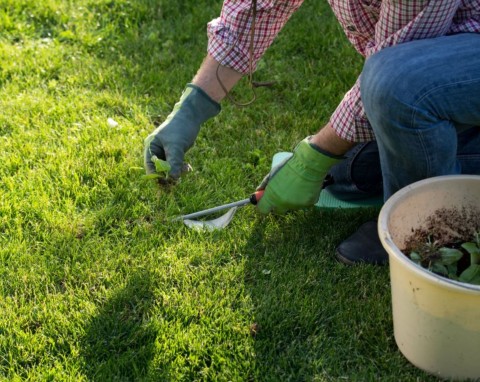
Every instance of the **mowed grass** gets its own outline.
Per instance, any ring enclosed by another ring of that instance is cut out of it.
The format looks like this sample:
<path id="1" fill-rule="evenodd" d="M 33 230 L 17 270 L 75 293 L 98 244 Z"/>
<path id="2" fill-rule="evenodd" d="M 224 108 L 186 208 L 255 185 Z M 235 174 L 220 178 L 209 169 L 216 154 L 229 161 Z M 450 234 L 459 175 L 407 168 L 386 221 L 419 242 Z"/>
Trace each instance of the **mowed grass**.
<path id="1" fill-rule="evenodd" d="M 393 339 L 388 268 L 368 266 L 346 267 L 335 261 L 334 248 L 363 222 L 377 216 L 377 209 L 300 211 L 284 216 L 259 217 L 251 206 L 239 210 L 227 230 L 200 233 L 170 221 L 172 217 L 248 197 L 268 171 L 275 152 L 291 150 L 297 141 L 319 130 L 361 71 L 362 59 L 349 45 L 325 0 L 308 2 L 294 15 L 261 62 L 255 77 L 259 81 L 276 80 L 275 87 L 258 89 L 258 99 L 251 107 L 239 109 L 225 101 L 222 113 L 204 126 L 194 148 L 186 156 L 196 170 L 172 190 L 160 190 L 153 182 L 142 179 L 143 138 L 167 116 L 204 57 L 206 49 L 206 23 L 219 15 L 222 1 L 112 0 L 0 0 L 0 380 L 17 381 L 423 381 L 434 380 L 405 361 Z M 239 100 L 249 100 L 252 94 L 244 82 L 234 91 Z M 108 126 L 108 117 L 118 121 L 117 127 Z"/>

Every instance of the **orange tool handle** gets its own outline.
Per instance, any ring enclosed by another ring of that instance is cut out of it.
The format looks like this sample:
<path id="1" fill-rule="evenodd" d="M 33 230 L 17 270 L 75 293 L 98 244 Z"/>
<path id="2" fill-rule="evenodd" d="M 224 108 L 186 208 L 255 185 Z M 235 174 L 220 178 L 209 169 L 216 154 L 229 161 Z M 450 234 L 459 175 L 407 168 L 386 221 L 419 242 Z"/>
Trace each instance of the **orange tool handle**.
<path id="1" fill-rule="evenodd" d="M 265 190 L 258 190 L 250 196 L 250 201 L 253 205 L 257 205 L 257 204 L 263 196 Z"/>

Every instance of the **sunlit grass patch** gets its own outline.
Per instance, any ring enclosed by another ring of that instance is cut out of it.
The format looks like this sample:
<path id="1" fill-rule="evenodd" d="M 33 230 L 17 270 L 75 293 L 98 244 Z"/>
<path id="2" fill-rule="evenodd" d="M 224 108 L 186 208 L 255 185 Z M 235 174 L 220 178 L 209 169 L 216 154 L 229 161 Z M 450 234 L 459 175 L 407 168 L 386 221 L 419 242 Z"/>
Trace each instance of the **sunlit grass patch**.
<path id="1" fill-rule="evenodd" d="M 195 170 L 173 188 L 160 191 L 154 182 L 143 179 L 143 139 L 166 117 L 205 56 L 207 22 L 219 14 L 222 1 L 110 0 L 0 0 L 0 380 L 110 381 L 207 381 L 394 380 L 429 380 L 400 355 L 393 340 L 388 269 L 364 266 L 349 268 L 334 261 L 334 247 L 364 221 L 375 217 L 377 210 L 297 212 L 283 217 L 259 217 L 252 206 L 242 207 L 226 230 L 200 234 L 172 221 L 175 216 L 248 197 L 269 169 L 274 153 L 291 150 L 297 141 L 321 128 L 361 70 L 362 58 L 352 50 L 325 2 L 306 2 L 285 28 L 260 63 L 256 79 L 277 81 L 273 87 L 258 89 L 258 99 L 251 107 L 239 109 L 225 101 L 221 115 L 206 123 L 187 158 Z M 234 92 L 242 100 L 252 96 L 245 80 Z"/>

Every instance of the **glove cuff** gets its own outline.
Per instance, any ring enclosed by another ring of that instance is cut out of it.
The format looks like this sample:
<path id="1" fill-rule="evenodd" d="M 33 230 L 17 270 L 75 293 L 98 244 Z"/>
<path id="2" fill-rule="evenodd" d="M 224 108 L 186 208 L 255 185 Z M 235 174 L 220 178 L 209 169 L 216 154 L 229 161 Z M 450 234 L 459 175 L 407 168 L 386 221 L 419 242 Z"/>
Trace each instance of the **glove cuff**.
<path id="1" fill-rule="evenodd" d="M 307 139 L 311 147 L 313 148 L 320 153 L 329 157 L 336 159 L 341 159 L 339 160 L 345 159 L 345 156 L 343 155 L 336 155 L 329 152 L 320 148 L 319 146 L 311 142 L 311 140 L 312 136 L 309 136 L 305 139 Z"/>
<path id="2" fill-rule="evenodd" d="M 220 104 L 211 99 L 206 92 L 196 85 L 188 83 L 179 100 L 175 105 L 172 111 L 165 121 L 153 132 L 153 136 L 160 135 L 164 147 L 174 143 L 185 152 L 192 146 L 200 130 L 201 125 L 209 119 L 217 115 L 221 110 Z"/>
<path id="3" fill-rule="evenodd" d="M 187 106 L 190 108 L 193 115 L 197 121 L 199 125 L 211 118 L 219 114 L 221 110 L 220 104 L 212 99 L 203 89 L 191 83 L 188 83 L 183 93 L 179 102 L 183 108 Z"/>
<path id="4" fill-rule="evenodd" d="M 305 169 L 307 169 L 311 172 L 316 174 L 323 179 L 323 178 L 332 166 L 342 160 L 342 157 L 332 156 L 319 150 L 311 145 L 309 141 L 310 136 L 299 142 L 299 143 L 295 149 L 295 155 L 298 159 L 303 165 Z"/>

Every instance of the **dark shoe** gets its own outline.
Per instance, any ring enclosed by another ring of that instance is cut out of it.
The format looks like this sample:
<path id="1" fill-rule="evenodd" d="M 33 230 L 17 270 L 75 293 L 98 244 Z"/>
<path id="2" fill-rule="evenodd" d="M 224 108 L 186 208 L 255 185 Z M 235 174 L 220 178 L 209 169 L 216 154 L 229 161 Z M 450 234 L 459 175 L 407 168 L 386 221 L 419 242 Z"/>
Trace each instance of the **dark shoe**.
<path id="1" fill-rule="evenodd" d="M 388 264 L 388 255 L 381 243 L 378 235 L 377 226 L 377 221 L 370 221 L 365 223 L 353 234 L 339 245 L 336 249 L 336 256 L 338 260 L 346 264 L 351 265 L 361 263 L 379 265 L 384 265 Z"/>

